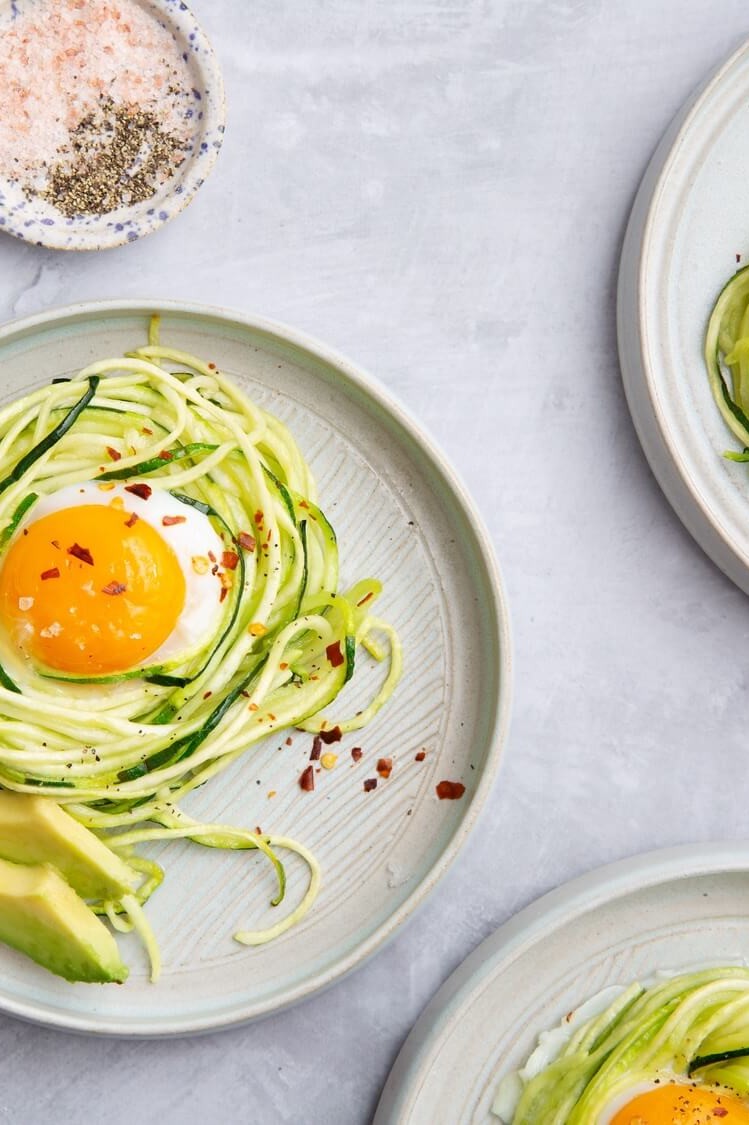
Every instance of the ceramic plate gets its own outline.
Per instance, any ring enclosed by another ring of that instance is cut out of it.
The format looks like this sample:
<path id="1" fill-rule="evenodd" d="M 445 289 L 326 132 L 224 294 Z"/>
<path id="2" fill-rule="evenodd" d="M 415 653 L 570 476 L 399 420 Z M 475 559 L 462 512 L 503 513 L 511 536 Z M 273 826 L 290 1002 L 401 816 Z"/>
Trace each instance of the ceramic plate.
<path id="1" fill-rule="evenodd" d="M 744 963 L 749 952 L 749 845 L 716 844 L 659 851 L 605 867 L 541 898 L 485 940 L 445 983 L 420 1017 L 398 1057 L 381 1099 L 373 1125 L 432 1125 L 438 1121 L 458 1125 L 499 1125 L 490 1111 L 500 1077 L 522 1064 L 535 1046 L 539 1032 L 557 1026 L 564 1015 L 607 986 L 649 978 L 657 969 L 676 970 L 725 963 Z"/>
<path id="2" fill-rule="evenodd" d="M 749 45 L 745 45 L 722 67 L 672 124 L 652 160 L 636 200 L 622 252 L 618 308 L 619 349 L 626 392 L 638 434 L 653 472 L 678 515 L 709 556 L 743 589 L 749 593 L 749 474 L 745 466 L 725 461 L 722 452 L 737 446 L 718 414 L 709 390 L 702 353 L 706 322 L 718 293 L 740 263 L 749 263 L 749 214 L 744 187 L 749 173 Z"/>
<path id="3" fill-rule="evenodd" d="M 144 341 L 150 312 L 162 311 L 162 341 L 210 360 L 289 425 L 317 478 L 321 503 L 339 535 L 342 586 L 367 573 L 384 580 L 381 614 L 396 625 L 403 640 L 405 671 L 395 695 L 370 726 L 339 744 L 339 767 L 320 776 L 314 793 L 302 793 L 297 781 L 309 758 L 311 737 L 294 731 L 292 747 L 274 737 L 190 797 L 189 810 L 202 820 L 241 824 L 294 836 L 313 849 L 323 868 L 323 889 L 305 922 L 266 946 L 250 950 L 232 941 L 234 930 L 268 925 L 277 918 L 267 904 L 273 889 L 271 874 L 255 854 L 224 853 L 178 843 L 152 850 L 165 866 L 166 880 L 147 907 L 166 962 L 159 985 L 149 985 L 143 952 L 129 936 L 122 947 L 132 975 L 123 988 L 67 984 L 0 946 L 0 1010 L 57 1026 L 124 1035 L 169 1035 L 229 1026 L 284 1007 L 336 981 L 382 945 L 428 893 L 461 847 L 492 784 L 509 709 L 510 655 L 507 612 L 490 546 L 461 486 L 424 434 L 374 382 L 322 346 L 279 326 L 195 307 L 131 302 L 78 306 L 9 325 L 0 334 L 3 400 L 78 369 L 96 358 L 121 354 Z M 379 756 L 393 756 L 393 776 L 369 794 L 362 789 Z M 463 799 L 438 801 L 434 786 L 443 778 L 465 783 Z M 304 890 L 303 872 L 290 863 L 290 902 Z M 352 744 L 363 747 L 365 757 L 356 766 L 348 753 Z"/>
<path id="4" fill-rule="evenodd" d="M 40 246 L 66 250 L 101 250 L 134 241 L 156 230 L 180 211 L 190 202 L 212 168 L 222 143 L 225 127 L 225 107 L 223 81 L 220 68 L 210 43 L 187 5 L 181 0 L 134 0 L 147 24 L 152 23 L 156 34 L 164 34 L 173 42 L 178 64 L 181 55 L 185 69 L 183 85 L 186 92 L 180 113 L 189 121 L 189 145 L 184 160 L 175 173 L 153 195 L 139 203 L 120 207 L 103 215 L 79 215 L 69 218 L 39 194 L 27 191 L 24 184 L 0 178 L 0 230 Z M 0 36 L 32 7 L 34 0 L 0 0 Z"/>

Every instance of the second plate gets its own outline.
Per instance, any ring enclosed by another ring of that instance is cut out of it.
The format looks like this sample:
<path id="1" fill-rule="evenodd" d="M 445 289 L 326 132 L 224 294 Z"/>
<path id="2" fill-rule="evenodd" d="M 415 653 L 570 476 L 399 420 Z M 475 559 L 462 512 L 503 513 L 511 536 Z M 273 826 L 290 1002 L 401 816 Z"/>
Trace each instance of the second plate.
<path id="1" fill-rule="evenodd" d="M 373 1125 L 431 1125 L 438 1121 L 458 1125 L 500 1125 L 490 1111 L 501 1076 L 523 1064 L 536 1044 L 539 1033 L 557 1026 L 564 1015 L 608 986 L 646 979 L 657 971 L 744 962 L 749 951 L 749 845 L 714 844 L 657 851 L 602 868 L 544 896 L 486 939 L 446 982 L 422 1014 L 397 1059 L 382 1096 Z"/>
<path id="2" fill-rule="evenodd" d="M 749 593 L 749 475 L 745 465 L 733 464 L 721 457 L 724 449 L 736 447 L 711 397 L 703 356 L 705 327 L 716 296 L 738 265 L 749 261 L 749 218 L 744 189 L 749 172 L 749 44 L 745 44 L 684 108 L 665 135 L 648 168 L 634 206 L 622 252 L 618 300 L 618 334 L 621 365 L 628 402 L 642 446 L 658 482 L 684 524 L 715 563 L 745 591 Z"/>

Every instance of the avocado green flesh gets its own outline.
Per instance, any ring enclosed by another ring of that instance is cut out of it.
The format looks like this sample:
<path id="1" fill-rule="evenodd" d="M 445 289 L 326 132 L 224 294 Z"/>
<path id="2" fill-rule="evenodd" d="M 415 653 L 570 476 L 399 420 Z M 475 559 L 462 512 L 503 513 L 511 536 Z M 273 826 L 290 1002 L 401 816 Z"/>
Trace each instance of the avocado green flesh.
<path id="1" fill-rule="evenodd" d="M 124 982 L 129 970 L 121 961 L 114 937 L 54 868 L 47 866 L 21 866 L 0 859 L 0 940 L 29 957 L 45 968 L 69 981 L 96 982 Z"/>
<path id="2" fill-rule="evenodd" d="M 48 797 L 7 792 L 0 792 L 0 857 L 18 864 L 52 864 L 82 898 L 99 900 L 118 899 L 131 892 L 140 880 L 136 872 L 89 830 L 75 820 L 59 805 Z"/>

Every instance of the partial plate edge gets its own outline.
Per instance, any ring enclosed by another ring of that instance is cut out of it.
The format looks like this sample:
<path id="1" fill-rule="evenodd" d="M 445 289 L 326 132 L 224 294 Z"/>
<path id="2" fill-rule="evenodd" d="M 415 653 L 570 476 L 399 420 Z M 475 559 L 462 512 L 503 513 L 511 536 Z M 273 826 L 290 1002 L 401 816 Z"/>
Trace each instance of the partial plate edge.
<path id="1" fill-rule="evenodd" d="M 407 1125 L 418 1106 L 419 1092 L 428 1078 L 431 1058 L 450 1034 L 453 1021 L 470 998 L 483 975 L 499 970 L 519 953 L 578 917 L 636 891 L 681 879 L 724 873 L 749 872 L 749 843 L 714 842 L 700 845 L 690 844 L 647 852 L 597 868 L 552 890 L 522 909 L 481 942 L 446 980 L 428 1003 L 404 1042 L 390 1072 L 375 1113 L 372 1125 Z"/>
<path id="2" fill-rule="evenodd" d="M 725 537 L 678 468 L 665 426 L 654 401 L 644 328 L 644 277 L 654 216 L 664 182 L 668 175 L 672 157 L 705 99 L 742 57 L 749 53 L 749 41 L 745 41 L 727 60 L 719 65 L 686 101 L 666 130 L 648 164 L 635 197 L 623 241 L 618 275 L 616 312 L 618 352 L 626 400 L 639 441 L 654 477 L 681 522 L 707 555 L 740 589 L 749 594 L 749 559 Z"/>

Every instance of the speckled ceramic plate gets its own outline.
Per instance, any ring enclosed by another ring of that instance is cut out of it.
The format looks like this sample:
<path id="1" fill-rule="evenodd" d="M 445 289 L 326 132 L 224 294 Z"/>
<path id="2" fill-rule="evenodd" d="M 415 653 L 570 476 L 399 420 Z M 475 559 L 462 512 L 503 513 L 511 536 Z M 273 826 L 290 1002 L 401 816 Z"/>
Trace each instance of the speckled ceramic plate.
<path id="1" fill-rule="evenodd" d="M 257 928 L 278 920 L 267 904 L 274 888 L 271 874 L 257 854 L 225 853 L 178 842 L 156 850 L 167 877 L 147 908 L 164 955 L 164 975 L 157 986 L 149 985 L 143 951 L 128 935 L 121 944 L 132 974 L 124 987 L 69 985 L 0 946 L 0 1010 L 64 1028 L 134 1036 L 181 1034 L 229 1026 L 280 1009 L 336 981 L 381 947 L 427 895 L 462 846 L 491 788 L 510 706 L 510 650 L 507 613 L 492 552 L 467 496 L 437 451 L 404 411 L 354 366 L 298 333 L 268 323 L 189 306 L 129 302 L 74 307 L 9 325 L 0 332 L 3 401 L 102 357 L 120 354 L 144 341 L 150 312 L 162 310 L 162 340 L 215 362 L 254 398 L 288 423 L 317 478 L 321 503 L 338 532 L 343 586 L 367 572 L 383 579 L 381 614 L 397 626 L 404 645 L 405 672 L 393 698 L 365 730 L 339 744 L 339 767 L 320 776 L 314 793 L 302 793 L 297 779 L 309 760 L 311 737 L 296 733 L 291 747 L 274 737 L 190 797 L 189 808 L 202 820 L 262 827 L 264 831 L 292 835 L 314 850 L 322 866 L 324 887 L 302 924 L 257 950 L 239 946 L 231 936 L 239 928 Z M 394 757 L 393 774 L 369 794 L 362 784 L 382 755 Z M 434 786 L 441 779 L 464 782 L 463 799 L 438 801 Z M 290 865 L 290 904 L 304 889 L 304 872 Z M 365 755 L 356 766 L 348 753 L 352 744 L 362 746 Z"/>
<path id="2" fill-rule="evenodd" d="M 534 1047 L 540 1032 L 558 1025 L 563 1016 L 606 987 L 649 978 L 658 970 L 686 970 L 699 966 L 747 962 L 749 952 L 749 844 L 714 844 L 657 851 L 602 868 L 544 896 L 486 939 L 452 975 L 423 1012 L 399 1054 L 381 1098 L 373 1125 L 434 1125 L 435 1121 L 458 1125 L 499 1125 L 490 1110 L 500 1078 L 523 1063 Z"/>
<path id="3" fill-rule="evenodd" d="M 103 215 L 79 215 L 69 218 L 39 194 L 26 190 L 25 184 L 0 177 L 0 230 L 40 246 L 65 250 L 101 250 L 134 241 L 154 231 L 181 211 L 193 198 L 212 168 L 222 144 L 225 126 L 225 104 L 222 74 L 212 47 L 184 0 L 130 0 L 171 37 L 186 67 L 184 115 L 189 119 L 189 148 L 179 168 L 148 198 L 138 203 L 122 206 Z M 18 18 L 38 0 L 0 0 L 0 32 Z"/>
<path id="4" fill-rule="evenodd" d="M 738 266 L 749 261 L 749 211 L 744 190 L 749 170 L 749 43 L 731 57 L 685 107 L 666 133 L 648 168 L 634 206 L 622 252 L 618 301 L 619 352 L 628 401 L 642 446 L 663 491 L 690 532 L 718 566 L 743 589 L 749 593 L 749 474 L 747 467 L 724 460 L 723 450 L 736 447 L 711 398 L 703 357 L 703 342 L 707 321 L 717 294 Z"/>

